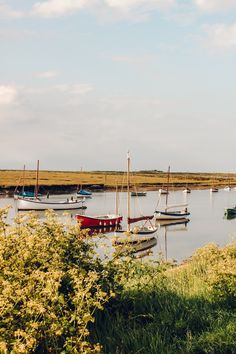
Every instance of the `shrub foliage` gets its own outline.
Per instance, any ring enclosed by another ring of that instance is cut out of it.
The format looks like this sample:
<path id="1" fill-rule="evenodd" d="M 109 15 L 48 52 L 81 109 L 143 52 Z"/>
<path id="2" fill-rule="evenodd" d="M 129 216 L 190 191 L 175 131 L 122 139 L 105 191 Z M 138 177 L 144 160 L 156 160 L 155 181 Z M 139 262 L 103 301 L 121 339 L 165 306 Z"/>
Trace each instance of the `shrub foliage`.
<path id="1" fill-rule="evenodd" d="M 4 219 L 8 210 L 1 210 L 0 235 L 0 352 L 24 353 L 33 352 L 59 352 L 72 353 L 101 352 L 99 344 L 91 345 L 87 340 L 89 334 L 88 324 L 94 321 L 94 314 L 97 309 L 103 309 L 104 305 L 112 295 L 112 275 L 102 263 L 94 254 L 92 245 L 85 241 L 86 234 L 80 230 L 77 225 L 66 228 L 62 223 L 58 222 L 54 213 L 48 212 L 45 220 L 40 222 L 35 214 L 18 215 L 13 227 L 7 226 Z"/>

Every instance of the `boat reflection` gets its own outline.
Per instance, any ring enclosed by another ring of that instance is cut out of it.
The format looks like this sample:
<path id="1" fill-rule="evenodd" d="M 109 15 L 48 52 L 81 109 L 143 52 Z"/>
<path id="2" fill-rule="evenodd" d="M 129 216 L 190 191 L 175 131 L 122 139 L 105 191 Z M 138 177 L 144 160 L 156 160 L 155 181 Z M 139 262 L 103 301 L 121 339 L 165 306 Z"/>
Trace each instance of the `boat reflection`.
<path id="1" fill-rule="evenodd" d="M 103 235 L 109 233 L 113 233 L 119 230 L 119 224 L 118 226 L 114 226 L 102 227 L 87 228 L 83 228 L 83 230 L 87 230 L 89 236 L 94 236 Z"/>
<path id="2" fill-rule="evenodd" d="M 185 218 L 177 221 L 170 221 L 168 222 L 163 220 L 163 222 L 159 222 L 159 227 L 164 229 L 164 258 L 166 262 L 168 259 L 168 242 L 167 238 L 168 230 L 171 232 L 186 232 L 187 230 L 187 225 L 190 220 Z"/>
<path id="3" fill-rule="evenodd" d="M 112 240 L 112 244 L 115 248 L 116 255 L 117 254 L 121 255 L 128 254 L 136 254 L 137 257 L 140 258 L 150 255 L 150 249 L 157 245 L 157 238 L 153 236 L 144 236 L 136 235 L 132 234 L 132 235 L 121 237 L 116 237 Z"/>
<path id="4" fill-rule="evenodd" d="M 187 225 L 187 223 L 191 220 L 187 218 L 181 218 L 183 219 L 173 220 L 159 220 L 155 223 L 160 227 L 162 227 L 169 226 L 178 225 L 182 224 Z"/>

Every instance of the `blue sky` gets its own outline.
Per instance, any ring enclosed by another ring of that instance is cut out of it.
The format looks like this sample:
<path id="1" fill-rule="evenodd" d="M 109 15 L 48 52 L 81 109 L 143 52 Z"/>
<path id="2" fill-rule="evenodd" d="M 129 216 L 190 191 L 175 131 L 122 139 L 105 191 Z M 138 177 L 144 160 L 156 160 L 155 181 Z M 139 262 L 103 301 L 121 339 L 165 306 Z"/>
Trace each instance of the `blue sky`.
<path id="1" fill-rule="evenodd" d="M 131 151 L 133 169 L 167 169 L 168 165 L 175 171 L 216 171 L 235 172 L 233 158 L 236 122 L 235 84 L 236 80 L 236 0 L 46 0 L 0 0 L 0 48 L 1 54 L 0 77 L 0 116 L 1 132 L 0 147 L 1 151 L 0 168 L 21 168 L 25 163 L 27 168 L 34 168 L 38 158 L 43 169 L 58 170 L 116 170 L 125 169 L 126 150 Z"/>

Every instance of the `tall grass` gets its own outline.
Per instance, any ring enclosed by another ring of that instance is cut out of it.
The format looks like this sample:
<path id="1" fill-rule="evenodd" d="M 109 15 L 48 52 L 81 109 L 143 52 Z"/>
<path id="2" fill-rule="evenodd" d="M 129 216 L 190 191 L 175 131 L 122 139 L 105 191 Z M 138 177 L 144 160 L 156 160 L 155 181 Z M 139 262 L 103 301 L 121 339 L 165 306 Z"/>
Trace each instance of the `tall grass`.
<path id="1" fill-rule="evenodd" d="M 141 272 L 134 272 L 124 280 L 123 289 L 115 301 L 111 302 L 103 313 L 98 313 L 96 325 L 93 329 L 93 339 L 102 344 L 104 353 L 178 353 L 236 353 L 236 340 L 235 289 L 235 278 L 236 274 L 235 263 L 235 245 L 228 246 L 222 250 L 213 245 L 208 245 L 193 256 L 192 260 L 185 265 L 175 268 L 164 270 L 162 265 L 137 265 L 137 261 L 133 261 L 134 268 L 142 268 Z M 230 273 L 234 281 L 228 281 Z"/>

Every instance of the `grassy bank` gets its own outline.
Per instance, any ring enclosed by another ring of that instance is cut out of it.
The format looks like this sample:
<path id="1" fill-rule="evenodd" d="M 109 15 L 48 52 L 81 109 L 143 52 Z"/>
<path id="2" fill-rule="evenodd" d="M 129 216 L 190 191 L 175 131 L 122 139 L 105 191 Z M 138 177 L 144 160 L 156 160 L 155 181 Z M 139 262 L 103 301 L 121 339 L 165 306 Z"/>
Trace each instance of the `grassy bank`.
<path id="1" fill-rule="evenodd" d="M 102 344 L 104 353 L 204 353 L 236 353 L 236 316 L 235 312 L 236 290 L 236 244 L 220 249 L 214 245 L 209 245 L 197 251 L 190 261 L 183 266 L 168 269 L 167 264 L 157 265 L 149 265 L 130 261 L 130 269 L 122 280 L 123 288 L 119 298 L 108 307 L 98 316 L 94 333 L 94 338 Z"/>
<path id="2" fill-rule="evenodd" d="M 127 255 L 122 256 L 114 254 L 112 259 L 101 260 L 95 256 L 93 243 L 84 230 L 80 230 L 78 225 L 65 225 L 59 222 L 55 214 L 48 211 L 46 219 L 40 221 L 34 213 L 17 215 L 14 226 L 5 224 L 6 210 L 0 210 L 0 353 L 123 353 L 236 353 L 236 323 L 235 308 L 236 286 L 236 247 L 235 243 L 221 249 L 214 245 L 209 245 L 197 251 L 190 261 L 178 267 L 161 261 L 153 263 L 143 262 Z"/>
<path id="3" fill-rule="evenodd" d="M 39 185 L 48 186 L 66 186 L 84 184 L 82 185 L 103 184 L 108 188 L 115 188 L 117 185 L 121 187 L 126 185 L 126 172 L 114 172 L 110 171 L 106 172 L 92 172 L 48 171 L 40 171 L 39 176 Z M 227 184 L 236 184 L 236 174 L 232 174 L 229 176 L 228 174 L 192 173 L 180 173 L 176 172 L 171 174 L 170 183 L 170 187 L 184 187 L 187 183 L 189 187 L 202 188 L 214 185 L 217 186 L 224 186 Z M 136 186 L 148 188 L 155 188 L 167 183 L 167 173 L 155 171 L 140 171 L 131 173 L 131 179 L 130 183 Z M 12 186 L 23 185 L 23 175 L 22 171 L 12 170 L 0 170 L 0 187 L 7 188 Z M 34 186 L 36 171 L 26 171 L 25 174 L 24 184 L 27 186 Z"/>

